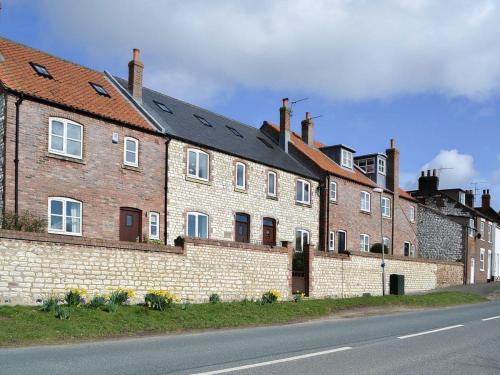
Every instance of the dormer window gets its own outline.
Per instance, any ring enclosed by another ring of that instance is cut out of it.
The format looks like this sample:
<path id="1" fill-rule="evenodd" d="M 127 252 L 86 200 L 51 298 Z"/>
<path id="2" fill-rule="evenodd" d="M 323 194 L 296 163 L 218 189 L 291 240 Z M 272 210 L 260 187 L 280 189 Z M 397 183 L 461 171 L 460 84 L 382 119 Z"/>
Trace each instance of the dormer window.
<path id="1" fill-rule="evenodd" d="M 341 166 L 346 168 L 351 169 L 353 168 L 353 153 L 345 149 L 341 149 Z"/>
<path id="2" fill-rule="evenodd" d="M 385 175 L 386 173 L 386 160 L 381 158 L 379 158 L 378 161 L 378 173 Z"/>
<path id="3" fill-rule="evenodd" d="M 459 202 L 464 205 L 465 205 L 466 201 L 466 197 L 464 192 L 459 192 Z"/>
<path id="4" fill-rule="evenodd" d="M 38 75 L 49 79 L 53 79 L 52 75 L 51 75 L 45 67 L 41 65 L 36 63 L 30 62 L 30 64 L 35 71 Z"/>
<path id="5" fill-rule="evenodd" d="M 366 173 L 370 174 L 375 172 L 374 161 L 374 159 L 373 158 L 370 158 L 366 159 L 360 159 L 356 161 L 356 163 L 358 166 L 360 168 Z"/>
<path id="6" fill-rule="evenodd" d="M 90 82 L 89 82 L 90 84 L 99 95 L 109 97 L 111 96 L 109 94 L 104 87 L 96 83 Z"/>

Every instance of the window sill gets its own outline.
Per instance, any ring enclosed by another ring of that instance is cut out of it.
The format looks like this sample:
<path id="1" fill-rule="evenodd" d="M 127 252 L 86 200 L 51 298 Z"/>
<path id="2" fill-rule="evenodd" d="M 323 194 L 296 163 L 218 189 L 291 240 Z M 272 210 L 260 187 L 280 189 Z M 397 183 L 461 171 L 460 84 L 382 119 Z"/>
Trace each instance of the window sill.
<path id="1" fill-rule="evenodd" d="M 248 190 L 244 188 L 240 188 L 236 187 L 234 189 L 235 192 L 246 194 L 248 193 Z"/>
<path id="2" fill-rule="evenodd" d="M 295 201 L 295 203 L 296 205 L 310 208 L 313 206 L 309 203 L 307 203 Z"/>
<path id="3" fill-rule="evenodd" d="M 67 161 L 79 164 L 85 165 L 87 163 L 80 159 L 68 156 L 61 155 L 48 152 L 46 155 L 48 157 L 61 160 Z"/>
<path id="4" fill-rule="evenodd" d="M 360 213 L 367 215 L 371 215 L 370 216 L 372 215 L 371 211 L 368 211 L 360 210 Z"/>
<path id="5" fill-rule="evenodd" d="M 392 217 L 390 216 L 383 216 L 382 215 L 383 219 L 388 220 L 392 220 Z"/>
<path id="6" fill-rule="evenodd" d="M 206 180 L 199 179 L 194 177 L 186 176 L 185 175 L 185 180 L 188 181 L 200 184 L 211 186 L 213 184 L 210 181 Z"/>
<path id="7" fill-rule="evenodd" d="M 137 172 L 141 172 L 141 168 L 139 167 L 123 164 L 122 165 L 122 169 L 129 170 Z"/>
<path id="8" fill-rule="evenodd" d="M 278 200 L 277 196 L 271 195 L 266 195 L 266 198 L 272 200 L 278 201 Z"/>
<path id="9" fill-rule="evenodd" d="M 329 203 L 334 204 L 338 204 L 338 201 L 336 200 L 331 200 L 330 198 Z"/>
<path id="10" fill-rule="evenodd" d="M 50 234 L 60 235 L 67 236 L 78 237 L 82 237 L 82 235 L 81 233 L 77 234 L 78 233 L 73 233 L 61 232 L 48 230 L 47 232 Z"/>

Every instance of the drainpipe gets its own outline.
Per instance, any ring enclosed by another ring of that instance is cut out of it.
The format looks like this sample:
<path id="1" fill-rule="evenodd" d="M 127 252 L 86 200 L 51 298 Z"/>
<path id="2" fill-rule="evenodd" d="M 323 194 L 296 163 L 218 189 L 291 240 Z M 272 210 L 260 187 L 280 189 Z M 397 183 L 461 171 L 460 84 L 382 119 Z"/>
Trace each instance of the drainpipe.
<path id="1" fill-rule="evenodd" d="M 15 156 L 14 160 L 15 170 L 15 188 L 14 186 L 15 192 L 15 222 L 16 228 L 18 224 L 19 208 L 19 131 L 20 123 L 19 125 L 20 119 L 20 107 L 24 99 L 23 94 L 20 95 L 15 103 L 16 109 L 15 134 Z"/>
<path id="2" fill-rule="evenodd" d="M 330 231 L 329 223 L 330 217 L 330 175 L 328 175 L 327 178 L 326 199 L 326 243 L 325 252 L 329 251 Z"/>
<path id="3" fill-rule="evenodd" d="M 169 149 L 169 144 L 171 140 L 170 138 L 166 138 L 165 147 L 165 166 L 164 187 L 165 187 L 164 192 L 164 242 L 166 246 L 167 244 L 167 207 L 168 185 L 168 171 Z"/>

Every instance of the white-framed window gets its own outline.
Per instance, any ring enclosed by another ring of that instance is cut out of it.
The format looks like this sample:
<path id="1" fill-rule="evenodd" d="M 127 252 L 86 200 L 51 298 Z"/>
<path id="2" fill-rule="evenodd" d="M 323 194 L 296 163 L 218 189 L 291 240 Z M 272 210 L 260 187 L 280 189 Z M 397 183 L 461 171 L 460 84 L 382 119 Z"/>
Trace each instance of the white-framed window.
<path id="1" fill-rule="evenodd" d="M 48 232 L 52 233 L 79 236 L 82 236 L 82 202 L 73 199 L 62 197 L 48 197 Z"/>
<path id="2" fill-rule="evenodd" d="M 149 215 L 149 238 L 152 239 L 159 240 L 160 219 L 160 214 L 156 212 L 150 212 Z"/>
<path id="3" fill-rule="evenodd" d="M 274 172 L 270 171 L 268 172 L 267 187 L 267 195 L 275 197 L 277 194 L 277 174 Z"/>
<path id="4" fill-rule="evenodd" d="M 481 219 L 480 224 L 480 228 L 481 240 L 485 241 L 485 220 L 483 219 Z"/>
<path id="5" fill-rule="evenodd" d="M 390 218 L 391 216 L 391 201 L 390 199 L 386 197 L 382 197 L 381 201 L 382 207 L 382 216 L 385 217 Z"/>
<path id="6" fill-rule="evenodd" d="M 471 217 L 469 220 L 469 229 L 468 227 L 469 236 L 472 237 L 474 236 L 475 225 L 475 221 L 474 218 Z"/>
<path id="7" fill-rule="evenodd" d="M 329 240 L 328 245 L 329 251 L 334 251 L 335 249 L 335 233 L 334 231 L 330 231 L 329 234 Z"/>
<path id="8" fill-rule="evenodd" d="M 466 201 L 466 196 L 464 192 L 459 192 L 459 202 L 464 205 L 465 205 Z"/>
<path id="9" fill-rule="evenodd" d="M 365 252 L 369 252 L 370 248 L 370 236 L 366 234 L 360 234 L 360 251 Z"/>
<path id="10" fill-rule="evenodd" d="M 480 249 L 480 271 L 484 271 L 485 269 L 485 249 Z"/>
<path id="11" fill-rule="evenodd" d="M 299 229 L 297 230 L 296 231 L 296 238 L 295 251 L 300 252 L 302 252 L 304 248 L 304 245 L 306 245 L 310 243 L 310 235 L 309 231 L 303 229 Z"/>
<path id="12" fill-rule="evenodd" d="M 378 172 L 383 175 L 387 174 L 386 173 L 386 160 L 381 158 L 378 158 Z"/>
<path id="13" fill-rule="evenodd" d="M 49 133 L 48 152 L 79 159 L 82 159 L 83 130 L 83 126 L 73 121 L 60 118 L 49 118 Z"/>
<path id="14" fill-rule="evenodd" d="M 415 222 L 415 208 L 416 207 L 412 206 L 410 208 L 410 220 L 411 222 Z"/>
<path id="15" fill-rule="evenodd" d="M 187 236 L 191 237 L 204 238 L 208 238 L 208 215 L 198 212 L 188 212 L 187 215 L 186 232 Z"/>
<path id="16" fill-rule="evenodd" d="M 357 165 L 366 173 L 374 173 L 375 171 L 374 163 L 375 164 L 374 158 L 369 158 L 367 159 L 358 159 L 356 162 Z"/>
<path id="17" fill-rule="evenodd" d="M 242 163 L 238 162 L 235 167 L 235 182 L 236 188 L 241 189 L 245 189 L 246 187 L 246 165 Z"/>
<path id="18" fill-rule="evenodd" d="M 337 243 L 338 248 L 338 252 L 341 253 L 345 252 L 347 249 L 347 232 L 343 230 L 339 230 L 337 231 L 338 235 L 338 239 Z"/>
<path id="19" fill-rule="evenodd" d="M 202 180 L 208 181 L 209 171 L 209 155 L 201 150 L 195 149 L 188 149 L 187 154 L 188 152 L 187 164 L 188 162 L 187 171 L 188 176 L 194 178 Z"/>
<path id="20" fill-rule="evenodd" d="M 298 179 L 296 183 L 296 202 L 300 203 L 309 204 L 310 204 L 310 183 L 304 180 L 303 180 Z"/>
<path id="21" fill-rule="evenodd" d="M 493 237 L 493 226 L 491 222 L 489 222 L 488 225 L 488 242 L 491 243 L 492 243 Z"/>
<path id="22" fill-rule="evenodd" d="M 335 182 L 330 182 L 330 201 L 332 201 L 336 202 L 337 200 L 337 183 Z"/>
<path id="23" fill-rule="evenodd" d="M 353 156 L 352 152 L 342 148 L 341 151 L 341 166 L 346 167 L 344 168 L 352 169 L 353 167 Z"/>
<path id="24" fill-rule="evenodd" d="M 386 237 L 384 237 L 383 240 L 383 248 L 386 249 L 386 254 L 389 254 L 390 252 L 390 239 Z"/>
<path id="25" fill-rule="evenodd" d="M 371 208 L 371 198 L 370 193 L 369 193 L 365 191 L 361 191 L 360 196 L 360 210 L 366 212 L 370 212 Z"/>
<path id="26" fill-rule="evenodd" d="M 124 137 L 124 164 L 129 166 L 138 167 L 139 163 L 138 158 L 138 149 L 139 143 L 137 139 L 130 137 Z"/>
<path id="27" fill-rule="evenodd" d="M 405 241 L 404 244 L 404 256 L 410 256 L 411 254 L 411 243 L 407 241 Z"/>

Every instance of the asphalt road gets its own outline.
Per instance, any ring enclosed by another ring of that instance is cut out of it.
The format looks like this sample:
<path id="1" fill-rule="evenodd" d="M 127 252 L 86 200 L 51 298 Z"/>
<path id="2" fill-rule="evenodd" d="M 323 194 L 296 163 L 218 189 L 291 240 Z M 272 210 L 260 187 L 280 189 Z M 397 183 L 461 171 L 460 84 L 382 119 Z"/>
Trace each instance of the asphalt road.
<path id="1" fill-rule="evenodd" d="M 96 342 L 72 345 L 6 349 L 0 350 L 0 374 L 86 374 L 214 374 L 227 373 L 250 374 L 472 374 L 500 374 L 500 300 L 488 303 L 447 309 L 401 313 L 391 315 L 341 320 L 326 320 L 282 326 L 219 331 L 204 333 Z"/>

